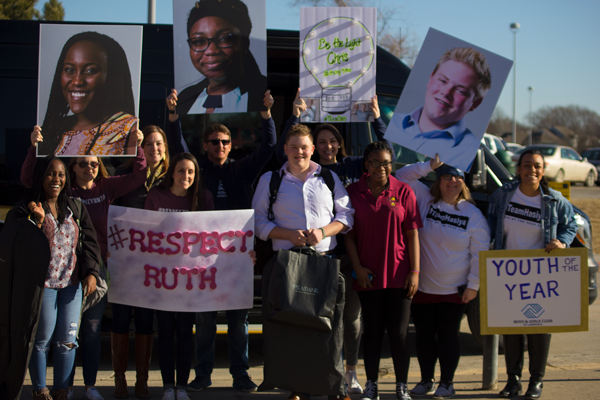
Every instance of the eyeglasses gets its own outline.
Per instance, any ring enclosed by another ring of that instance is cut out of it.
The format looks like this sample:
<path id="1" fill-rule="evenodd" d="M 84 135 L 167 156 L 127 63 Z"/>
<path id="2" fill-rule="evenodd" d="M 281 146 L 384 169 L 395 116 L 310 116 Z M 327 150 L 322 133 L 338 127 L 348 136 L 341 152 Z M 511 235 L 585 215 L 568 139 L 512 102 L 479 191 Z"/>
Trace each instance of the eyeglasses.
<path id="1" fill-rule="evenodd" d="M 454 179 L 458 181 L 462 181 L 465 179 L 461 176 L 460 176 L 449 174 L 443 174 L 442 177 L 445 180 L 450 181 Z"/>
<path id="2" fill-rule="evenodd" d="M 205 140 L 206 143 L 209 143 L 215 146 L 218 146 L 220 142 L 223 146 L 225 146 L 230 145 L 231 141 L 230 139 L 208 139 L 210 140 Z"/>
<path id="3" fill-rule="evenodd" d="M 196 52 L 204 52 L 209 47 L 211 43 L 215 43 L 216 46 L 220 48 L 230 48 L 239 37 L 239 34 L 229 33 L 225 33 L 212 38 L 202 37 L 196 37 L 188 39 L 187 41 L 191 49 Z"/>
<path id="4" fill-rule="evenodd" d="M 100 163 L 96 162 L 92 162 L 82 161 L 77 163 L 78 166 L 83 169 L 87 168 L 89 166 L 94 169 L 98 167 Z"/>
<path id="5" fill-rule="evenodd" d="M 373 168 L 378 168 L 382 166 L 385 168 L 390 168 L 392 164 L 392 162 L 388 161 L 382 163 L 382 162 L 375 160 L 369 160 L 368 162 L 370 163 Z"/>

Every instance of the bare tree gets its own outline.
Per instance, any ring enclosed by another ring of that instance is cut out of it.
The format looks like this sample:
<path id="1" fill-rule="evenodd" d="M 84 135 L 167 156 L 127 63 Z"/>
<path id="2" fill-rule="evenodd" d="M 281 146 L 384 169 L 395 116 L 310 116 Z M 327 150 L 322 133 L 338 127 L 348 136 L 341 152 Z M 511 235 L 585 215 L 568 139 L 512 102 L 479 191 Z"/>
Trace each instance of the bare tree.
<path id="1" fill-rule="evenodd" d="M 513 125 L 513 121 L 500 107 L 496 107 L 492 115 L 491 119 L 487 128 L 486 133 L 492 134 L 500 137 L 509 136 L 505 134 L 511 134 Z M 529 130 L 528 126 L 525 126 L 517 122 L 517 138 L 522 138 L 528 134 Z"/>
<path id="2" fill-rule="evenodd" d="M 600 115 L 596 112 L 590 109 L 576 105 L 571 105 L 567 106 L 549 106 L 543 107 L 526 117 L 528 121 L 532 116 L 533 126 L 539 128 L 549 128 L 560 126 L 564 126 L 572 130 L 578 136 L 579 150 L 583 150 L 588 147 L 596 146 L 600 146 Z"/>
<path id="3" fill-rule="evenodd" d="M 403 31 L 391 32 L 389 28 L 390 22 L 397 16 L 401 9 L 399 5 L 392 6 L 382 5 L 382 1 L 366 0 L 291 0 L 293 6 L 332 7 L 376 7 L 378 16 L 377 21 L 378 26 L 377 29 L 378 44 L 412 67 L 419 51 L 418 38 L 407 27 Z"/>

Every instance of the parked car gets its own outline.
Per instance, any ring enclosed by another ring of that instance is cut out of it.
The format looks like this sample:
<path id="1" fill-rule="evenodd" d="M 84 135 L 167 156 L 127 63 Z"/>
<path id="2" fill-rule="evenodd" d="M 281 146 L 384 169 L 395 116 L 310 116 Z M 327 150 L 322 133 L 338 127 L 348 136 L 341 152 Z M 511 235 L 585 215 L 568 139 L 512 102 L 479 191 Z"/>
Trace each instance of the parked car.
<path id="1" fill-rule="evenodd" d="M 505 144 L 508 150 L 515 154 L 519 151 L 525 147 L 519 144 L 515 143 L 510 143 L 510 142 Z"/>
<path id="2" fill-rule="evenodd" d="M 596 182 L 599 186 L 600 184 L 600 147 L 586 149 L 582 155 L 582 157 L 587 159 L 587 161 L 596 166 L 597 172 L 597 178 Z"/>
<path id="3" fill-rule="evenodd" d="M 516 175 L 516 163 L 512 159 L 513 153 L 506 148 L 505 143 L 502 139 L 494 135 L 484 133 L 481 142 L 484 145 L 496 156 L 505 167 L 512 175 Z"/>
<path id="4" fill-rule="evenodd" d="M 518 152 L 513 156 L 513 160 L 517 163 L 521 153 L 530 149 L 535 149 L 540 151 L 544 156 L 546 163 L 546 175 L 547 179 L 559 182 L 581 182 L 588 186 L 593 186 L 598 179 L 598 171 L 595 166 L 582 157 L 571 147 L 555 145 L 532 145 L 525 148 Z"/>

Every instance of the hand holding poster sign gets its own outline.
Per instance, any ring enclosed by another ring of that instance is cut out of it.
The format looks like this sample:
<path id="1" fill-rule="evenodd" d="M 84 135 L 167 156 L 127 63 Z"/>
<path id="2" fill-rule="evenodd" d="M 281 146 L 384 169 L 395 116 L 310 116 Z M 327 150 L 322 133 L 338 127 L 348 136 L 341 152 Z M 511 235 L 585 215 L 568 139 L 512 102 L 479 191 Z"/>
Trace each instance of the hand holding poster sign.
<path id="1" fill-rule="evenodd" d="M 588 331 L 588 283 L 587 248 L 573 248 L 571 249 L 556 249 L 549 253 L 544 250 L 500 250 L 480 252 L 480 296 L 481 334 L 524 334 L 581 331 Z"/>
<path id="2" fill-rule="evenodd" d="M 376 8 L 301 8 L 301 19 L 300 46 L 301 51 L 300 64 L 300 84 L 302 96 L 313 108 L 312 121 L 303 119 L 304 122 L 346 122 L 357 121 L 361 118 L 366 121 L 369 117 L 365 108 L 370 107 L 370 100 L 375 94 L 376 36 Z"/>
<path id="3" fill-rule="evenodd" d="M 441 161 L 468 172 L 512 66 L 512 61 L 486 50 L 433 29 L 430 29 L 401 96 L 387 130 L 386 139 L 433 158 L 438 153 Z"/>
<path id="4" fill-rule="evenodd" d="M 108 218 L 108 242 L 111 255 L 108 265 L 111 278 L 111 284 L 108 294 L 110 302 L 160 310 L 193 312 L 251 308 L 253 297 L 253 263 L 247 252 L 253 249 L 254 210 L 189 212 L 183 213 L 169 213 L 110 206 Z"/>

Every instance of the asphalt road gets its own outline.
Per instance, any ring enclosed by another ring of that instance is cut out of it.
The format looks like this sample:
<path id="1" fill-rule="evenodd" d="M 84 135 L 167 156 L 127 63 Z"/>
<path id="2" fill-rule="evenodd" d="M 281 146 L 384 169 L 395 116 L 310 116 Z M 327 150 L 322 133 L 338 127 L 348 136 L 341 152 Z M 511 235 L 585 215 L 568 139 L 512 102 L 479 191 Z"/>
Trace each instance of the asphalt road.
<path id="1" fill-rule="evenodd" d="M 600 200 L 600 186 L 586 187 L 580 184 L 576 184 L 571 186 L 571 195 L 572 199 L 596 199 Z M 600 399 L 600 394 L 599 397 Z"/>

